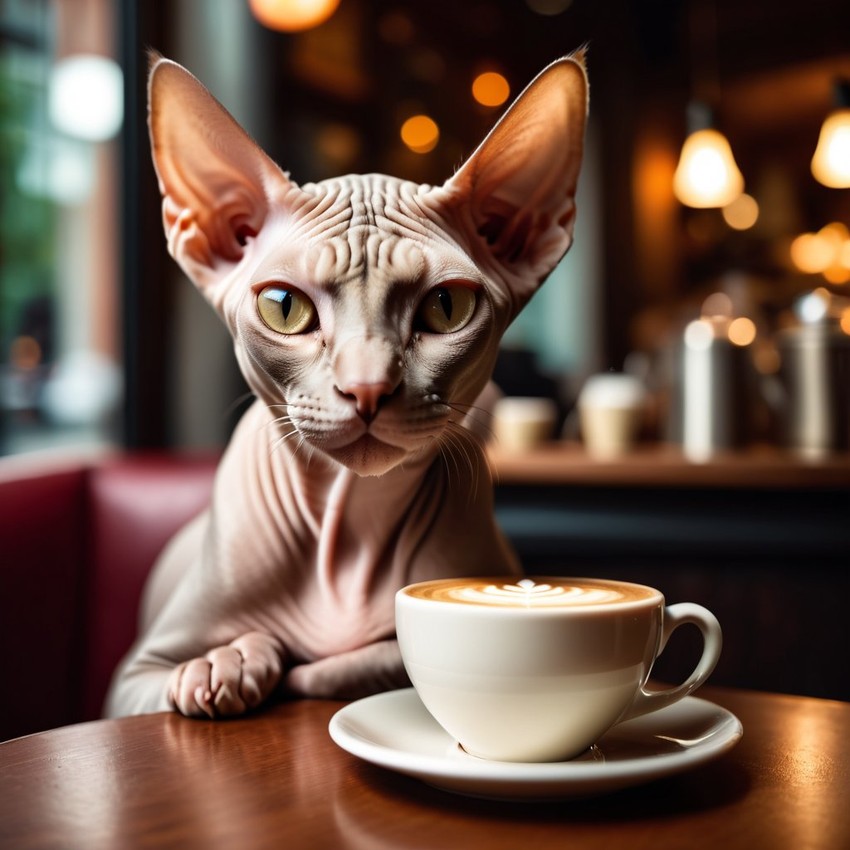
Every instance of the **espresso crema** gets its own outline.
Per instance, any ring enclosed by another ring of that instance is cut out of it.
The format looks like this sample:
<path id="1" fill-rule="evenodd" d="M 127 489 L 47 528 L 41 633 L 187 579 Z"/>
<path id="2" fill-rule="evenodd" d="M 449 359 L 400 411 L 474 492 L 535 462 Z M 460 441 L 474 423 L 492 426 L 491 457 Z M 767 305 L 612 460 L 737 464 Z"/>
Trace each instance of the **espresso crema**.
<path id="1" fill-rule="evenodd" d="M 652 588 L 622 582 L 598 580 L 579 580 L 552 578 L 524 578 L 514 582 L 502 579 L 484 578 L 480 579 L 450 579 L 427 582 L 407 588 L 405 592 L 412 597 L 436 601 L 486 606 L 524 608 L 579 607 L 625 603 L 648 599 L 658 595 Z"/>

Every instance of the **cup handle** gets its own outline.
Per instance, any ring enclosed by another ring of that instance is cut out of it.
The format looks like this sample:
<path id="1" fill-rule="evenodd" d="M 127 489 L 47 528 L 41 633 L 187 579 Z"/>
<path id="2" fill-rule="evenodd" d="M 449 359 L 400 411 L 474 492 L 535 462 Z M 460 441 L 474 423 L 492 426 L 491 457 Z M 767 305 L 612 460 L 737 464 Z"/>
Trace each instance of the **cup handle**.
<path id="1" fill-rule="evenodd" d="M 703 638 L 703 652 L 698 664 L 685 682 L 678 686 L 656 691 L 648 691 L 642 686 L 629 707 L 618 722 L 634 718 L 666 707 L 688 696 L 704 683 L 718 662 L 722 646 L 722 632 L 718 620 L 708 609 L 693 603 L 679 603 L 665 607 L 661 638 L 656 658 L 662 653 L 673 631 L 683 624 L 694 623 L 701 631 Z"/>

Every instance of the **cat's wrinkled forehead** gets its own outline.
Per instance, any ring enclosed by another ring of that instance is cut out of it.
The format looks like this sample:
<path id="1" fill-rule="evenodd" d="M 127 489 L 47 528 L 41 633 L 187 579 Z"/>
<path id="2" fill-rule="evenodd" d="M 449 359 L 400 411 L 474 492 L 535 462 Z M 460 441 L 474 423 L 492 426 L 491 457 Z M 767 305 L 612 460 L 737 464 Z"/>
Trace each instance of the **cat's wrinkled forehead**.
<path id="1" fill-rule="evenodd" d="M 316 215 L 330 222 L 338 215 L 347 221 L 348 226 L 375 225 L 379 219 L 402 220 L 410 219 L 412 223 L 420 222 L 423 217 L 421 198 L 431 187 L 382 174 L 351 174 L 301 186 L 302 191 L 317 199 Z"/>
<path id="2" fill-rule="evenodd" d="M 364 276 L 368 273 L 383 272 L 404 280 L 416 280 L 431 271 L 434 265 L 455 264 L 462 260 L 462 253 L 450 237 L 428 197 L 430 187 L 384 175 L 370 174 L 346 176 L 300 187 L 312 199 L 312 203 L 296 212 L 298 237 L 306 246 L 305 258 L 319 279 L 338 279 L 342 275 Z"/>

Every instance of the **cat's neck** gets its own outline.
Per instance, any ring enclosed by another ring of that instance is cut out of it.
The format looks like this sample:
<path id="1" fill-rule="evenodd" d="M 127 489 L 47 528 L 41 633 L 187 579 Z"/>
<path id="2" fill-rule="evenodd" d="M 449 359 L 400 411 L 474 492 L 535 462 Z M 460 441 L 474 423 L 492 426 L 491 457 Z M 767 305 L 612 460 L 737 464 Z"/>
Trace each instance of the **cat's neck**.
<path id="1" fill-rule="evenodd" d="M 258 452 L 266 452 L 272 479 L 292 505 L 297 505 L 298 518 L 289 517 L 303 528 L 306 523 L 317 548 L 315 553 L 316 579 L 324 597 L 338 599 L 343 596 L 353 600 L 366 597 L 377 573 L 387 572 L 390 583 L 403 583 L 402 578 L 388 573 L 393 563 L 398 570 L 406 565 L 396 563 L 392 555 L 399 545 L 399 534 L 407 535 L 404 545 L 409 545 L 429 527 L 444 498 L 449 479 L 457 489 L 480 483 L 481 450 L 477 446 L 468 448 L 467 461 L 469 469 L 462 469 L 441 455 L 441 447 L 437 444 L 379 476 L 362 476 L 313 450 L 281 437 L 274 422 L 274 416 L 264 404 L 257 402 L 246 416 L 256 421 L 245 423 L 257 434 L 266 434 L 256 442 Z"/>
<path id="2" fill-rule="evenodd" d="M 240 439 L 246 438 L 253 444 L 258 468 L 267 467 L 278 482 L 285 478 L 287 487 L 298 501 L 303 515 L 314 517 L 317 523 L 325 521 L 344 506 L 348 522 L 367 528 L 373 523 L 386 525 L 387 521 L 405 511 L 427 477 L 439 476 L 445 462 L 441 457 L 441 447 L 437 442 L 381 475 L 361 476 L 309 446 L 300 443 L 297 435 L 290 436 L 286 425 L 279 424 L 273 412 L 262 402 L 256 401 L 246 413 L 239 425 Z"/>

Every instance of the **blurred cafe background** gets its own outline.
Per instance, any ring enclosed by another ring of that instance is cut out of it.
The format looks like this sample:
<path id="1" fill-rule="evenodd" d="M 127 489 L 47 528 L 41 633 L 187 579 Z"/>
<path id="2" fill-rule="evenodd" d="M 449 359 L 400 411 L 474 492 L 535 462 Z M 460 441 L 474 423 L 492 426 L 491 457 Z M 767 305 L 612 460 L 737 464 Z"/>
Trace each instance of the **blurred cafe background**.
<path id="1" fill-rule="evenodd" d="M 591 105 L 574 247 L 505 337 L 496 377 L 509 402 L 494 422 L 493 458 L 500 518 L 532 571 L 603 572 L 658 584 L 672 601 L 695 599 L 715 609 L 725 627 L 728 649 L 716 675 L 718 682 L 850 699 L 850 682 L 840 659 L 850 642 L 846 612 L 850 577 L 850 3 L 840 0 L 777 3 L 767 0 L 77 0 L 0 0 L 0 453 L 17 460 L 53 453 L 219 452 L 247 401 L 224 328 L 167 255 L 145 126 L 145 80 L 149 47 L 189 67 L 296 181 L 309 182 L 348 172 L 383 172 L 423 182 L 441 183 L 469 154 L 509 103 L 547 62 L 588 44 Z"/>

